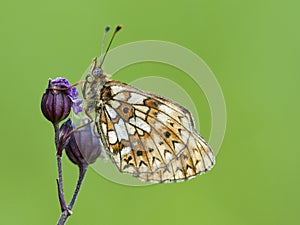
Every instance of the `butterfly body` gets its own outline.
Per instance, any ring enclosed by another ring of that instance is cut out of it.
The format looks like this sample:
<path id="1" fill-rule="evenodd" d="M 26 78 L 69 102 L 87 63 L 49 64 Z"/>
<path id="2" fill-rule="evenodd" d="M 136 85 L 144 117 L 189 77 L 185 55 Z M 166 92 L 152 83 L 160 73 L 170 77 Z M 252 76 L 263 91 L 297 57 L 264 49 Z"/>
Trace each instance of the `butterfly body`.
<path id="1" fill-rule="evenodd" d="M 118 81 L 110 80 L 107 75 L 104 75 L 100 66 L 96 66 L 96 60 L 94 60 L 86 79 L 82 89 L 84 98 L 86 103 L 85 110 L 88 114 L 95 113 L 95 129 L 105 147 L 106 151 L 113 162 L 121 172 L 129 173 L 144 181 L 161 182 L 174 182 L 188 179 L 205 172 L 211 169 L 215 163 L 215 157 L 212 150 L 206 142 L 198 133 L 195 129 L 192 117 L 189 111 L 181 105 L 163 97 L 144 91 L 138 89 L 124 83 Z"/>

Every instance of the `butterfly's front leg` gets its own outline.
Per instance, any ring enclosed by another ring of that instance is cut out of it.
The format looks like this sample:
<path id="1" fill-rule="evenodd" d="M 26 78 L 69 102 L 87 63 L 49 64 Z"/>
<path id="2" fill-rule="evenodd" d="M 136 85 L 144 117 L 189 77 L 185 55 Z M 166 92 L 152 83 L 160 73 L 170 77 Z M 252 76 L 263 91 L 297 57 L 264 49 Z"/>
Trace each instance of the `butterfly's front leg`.
<path id="1" fill-rule="evenodd" d="M 47 90 L 53 90 L 62 91 L 66 91 L 74 87 L 79 85 L 83 85 L 85 81 L 83 80 L 79 80 L 81 81 L 76 82 L 73 84 L 67 87 L 51 87 L 49 88 L 48 86 Z"/>
<path id="2" fill-rule="evenodd" d="M 89 111 L 85 110 L 85 114 L 87 115 L 89 121 L 81 125 L 74 128 L 67 136 L 68 136 L 84 127 L 88 126 L 89 125 L 94 122 L 94 121 L 93 117 Z"/>

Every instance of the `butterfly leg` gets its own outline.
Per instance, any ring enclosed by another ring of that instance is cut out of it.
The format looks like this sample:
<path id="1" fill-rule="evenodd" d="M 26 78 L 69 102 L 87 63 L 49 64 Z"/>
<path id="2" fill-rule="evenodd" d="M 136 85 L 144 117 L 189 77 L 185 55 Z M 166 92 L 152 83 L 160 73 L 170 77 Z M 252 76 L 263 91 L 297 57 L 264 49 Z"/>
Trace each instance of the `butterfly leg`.
<path id="1" fill-rule="evenodd" d="M 94 120 L 91 114 L 87 111 L 85 111 L 85 113 L 88 117 L 89 121 L 81 125 L 76 127 L 71 131 L 68 133 L 67 137 L 71 135 L 73 133 L 79 130 L 84 127 L 89 125 L 94 122 Z"/>
<path id="2" fill-rule="evenodd" d="M 71 85 L 70 86 L 65 88 L 61 88 L 57 87 L 47 88 L 47 90 L 52 90 L 65 91 L 70 89 L 78 85 L 82 85 L 86 82 L 83 80 L 81 80 Z"/>

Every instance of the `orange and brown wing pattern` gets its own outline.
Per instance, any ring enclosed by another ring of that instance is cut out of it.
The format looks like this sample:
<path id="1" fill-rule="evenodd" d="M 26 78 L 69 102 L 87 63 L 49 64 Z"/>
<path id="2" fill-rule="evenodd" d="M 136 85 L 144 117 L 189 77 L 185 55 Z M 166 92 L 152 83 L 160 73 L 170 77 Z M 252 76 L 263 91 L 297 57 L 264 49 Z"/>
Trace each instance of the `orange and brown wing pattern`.
<path id="1" fill-rule="evenodd" d="M 143 180 L 149 181 L 160 182 L 182 180 L 187 179 L 210 169 L 214 164 L 214 156 L 212 151 L 208 145 L 198 134 L 194 127 L 192 117 L 188 110 L 174 102 L 153 94 L 142 91 L 117 81 L 110 81 L 106 83 L 101 91 L 100 101 L 97 106 L 96 115 L 96 127 L 111 158 L 121 172 L 130 173 Z"/>
<path id="2" fill-rule="evenodd" d="M 168 163 L 166 167 L 162 167 L 154 172 L 142 173 L 138 174 L 139 179 L 146 181 L 157 182 L 161 183 L 164 182 L 176 182 L 185 180 L 190 179 L 194 177 L 199 174 L 203 174 L 211 169 L 215 163 L 214 156 L 211 150 L 203 140 L 199 139 L 199 137 L 191 137 L 188 146 L 181 152 L 179 156 L 175 157 L 170 163 Z M 196 146 L 198 148 L 190 148 Z"/>

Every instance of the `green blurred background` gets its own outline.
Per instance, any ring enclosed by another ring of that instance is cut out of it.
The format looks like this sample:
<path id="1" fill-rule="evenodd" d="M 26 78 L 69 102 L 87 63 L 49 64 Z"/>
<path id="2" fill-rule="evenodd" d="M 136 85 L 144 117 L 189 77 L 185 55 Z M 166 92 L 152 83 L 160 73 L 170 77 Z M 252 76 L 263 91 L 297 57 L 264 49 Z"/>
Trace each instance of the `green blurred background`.
<path id="1" fill-rule="evenodd" d="M 214 169 L 205 175 L 183 183 L 137 187 L 122 186 L 106 180 L 90 169 L 68 224 L 203 224 L 207 225 L 244 224 L 295 224 L 299 221 L 300 159 L 299 136 L 299 119 L 300 43 L 299 14 L 300 2 L 295 0 L 277 1 L 197 0 L 175 1 L 94 1 L 45 1 L 29 0 L 25 1 L 4 1 L 0 2 L 1 46 L 1 139 L 0 224 L 56 224 L 60 212 L 57 197 L 56 182 L 56 165 L 52 127 L 42 116 L 40 110 L 40 99 L 50 77 L 65 76 L 72 82 L 78 81 L 94 56 L 99 55 L 100 43 L 104 27 L 108 24 L 112 25 L 123 24 L 124 28 L 114 42 L 115 46 L 135 41 L 153 39 L 173 42 L 190 49 L 204 59 L 214 72 L 222 88 L 227 106 L 227 126 L 226 135 Z M 126 82 L 151 74 L 160 74 L 189 87 L 189 80 L 185 83 L 179 72 L 166 66 L 149 63 L 130 67 L 119 72 L 114 78 Z M 69 200 L 76 179 L 77 168 L 64 159 L 65 190 Z M 199 107 L 202 134 L 207 138 L 210 130 L 210 118 L 208 106 L 205 100 Z M 188 92 L 192 98 L 197 97 L 199 93 L 188 88 Z"/>

